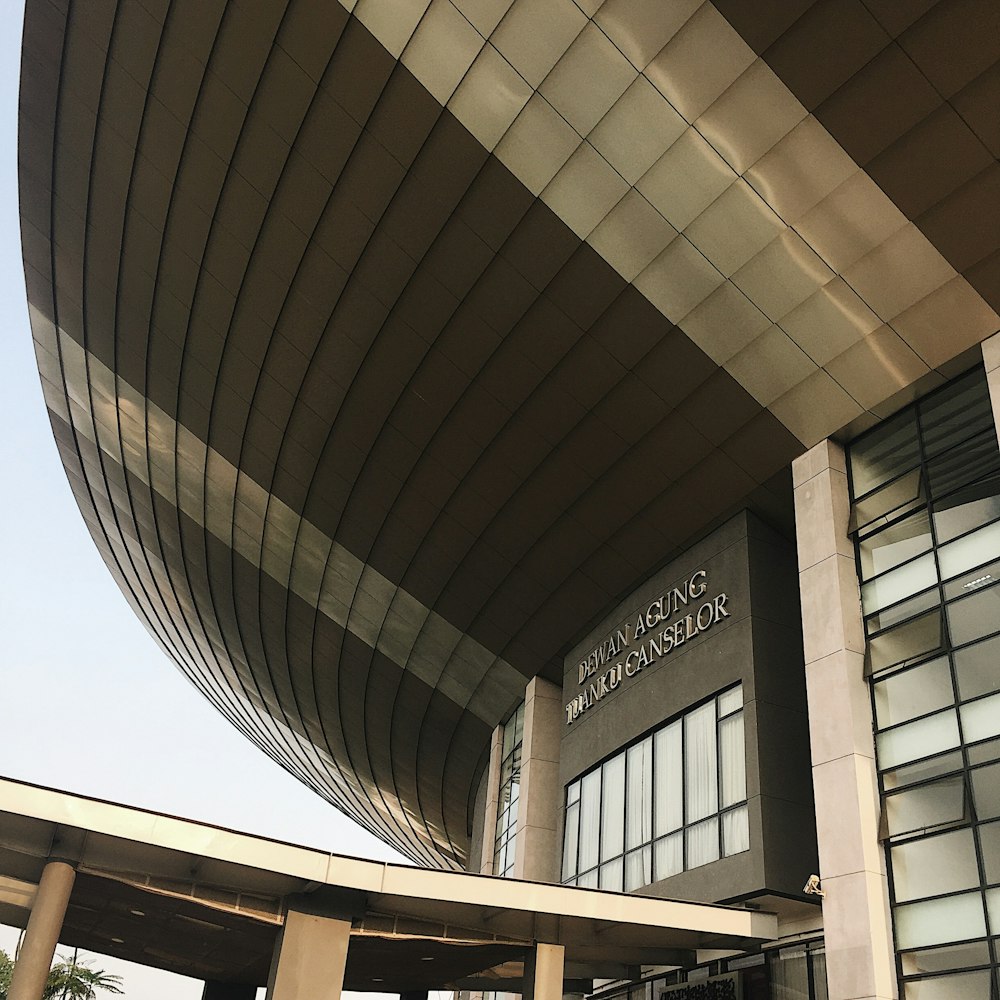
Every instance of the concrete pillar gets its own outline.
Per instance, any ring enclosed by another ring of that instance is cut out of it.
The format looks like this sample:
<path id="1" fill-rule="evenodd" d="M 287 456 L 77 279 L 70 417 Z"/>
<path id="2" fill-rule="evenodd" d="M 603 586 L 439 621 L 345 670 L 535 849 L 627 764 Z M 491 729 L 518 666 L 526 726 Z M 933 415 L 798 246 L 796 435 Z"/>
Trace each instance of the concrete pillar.
<path id="1" fill-rule="evenodd" d="M 484 825 L 480 866 L 479 870 L 481 874 L 492 875 L 494 871 L 494 854 L 496 839 L 496 825 L 498 817 L 500 774 L 502 760 L 503 728 L 502 724 L 493 731 L 487 781 L 487 795 L 483 821 Z"/>
<path id="2" fill-rule="evenodd" d="M 538 943 L 525 959 L 522 987 L 522 1000 L 562 1000 L 564 980 L 564 947 L 560 945 Z"/>
<path id="3" fill-rule="evenodd" d="M 350 921 L 289 910 L 276 944 L 267 987 L 266 1000 L 340 1000 L 348 951 L 351 925 Z"/>
<path id="4" fill-rule="evenodd" d="M 418 990 L 414 991 L 404 991 L 399 994 L 400 1000 L 428 1000 L 428 990 Z"/>
<path id="5" fill-rule="evenodd" d="M 15 965 L 7 996 L 8 1000 L 41 1000 L 42 995 L 62 928 L 75 877 L 75 867 L 63 861 L 49 861 L 44 868 L 29 918 L 24 938 Z"/>
<path id="6" fill-rule="evenodd" d="M 561 687 L 540 677 L 535 677 L 526 688 L 519 806 L 516 829 L 514 877 L 533 881 L 558 882 L 560 877 L 561 855 L 557 838 L 562 800 L 559 782 L 559 760 L 562 713 Z"/>
<path id="7" fill-rule="evenodd" d="M 878 839 L 879 806 L 870 694 L 863 668 L 865 645 L 853 543 L 848 535 L 849 499 L 844 451 L 836 442 L 824 441 L 796 460 L 792 465 L 813 780 L 823 905 L 829 1000 L 891 1000 L 897 992 L 884 853 Z"/>
<path id="8" fill-rule="evenodd" d="M 201 1000 L 255 1000 L 257 987 L 253 985 L 231 983 L 208 980 L 204 984 Z"/>
<path id="9" fill-rule="evenodd" d="M 983 358 L 998 438 L 1000 438 L 1000 334 L 995 334 L 981 344 Z"/>

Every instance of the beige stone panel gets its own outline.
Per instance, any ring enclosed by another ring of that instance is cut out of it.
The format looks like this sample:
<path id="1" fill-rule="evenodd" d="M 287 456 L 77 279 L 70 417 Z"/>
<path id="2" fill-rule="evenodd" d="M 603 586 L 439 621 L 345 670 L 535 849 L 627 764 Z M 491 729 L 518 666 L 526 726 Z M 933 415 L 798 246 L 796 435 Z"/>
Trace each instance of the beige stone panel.
<path id="1" fill-rule="evenodd" d="M 824 366 L 826 370 L 850 395 L 866 408 L 872 408 L 928 373 L 929 368 L 900 338 L 890 327 L 883 325 Z"/>
<path id="2" fill-rule="evenodd" d="M 857 165 L 811 114 L 804 119 L 751 167 L 743 176 L 787 224 L 791 225 L 857 171 Z"/>
<path id="3" fill-rule="evenodd" d="M 725 282 L 684 318 L 682 325 L 684 333 L 718 364 L 722 365 L 753 341 L 771 325 L 766 316 L 749 301 L 743 293 L 729 282 Z"/>
<path id="4" fill-rule="evenodd" d="M 684 237 L 679 235 L 663 251 L 634 281 L 634 286 L 672 322 L 678 323 L 720 286 L 725 280 L 715 267 Z"/>
<path id="5" fill-rule="evenodd" d="M 587 143 L 582 143 L 541 194 L 542 199 L 581 239 L 585 239 L 629 190 L 629 184 Z"/>
<path id="6" fill-rule="evenodd" d="M 843 649 L 864 653 L 865 644 L 859 608 L 860 597 L 852 558 L 840 555 L 835 555 L 801 571 L 800 580 L 805 660 L 807 664 Z"/>
<path id="7" fill-rule="evenodd" d="M 265 1000 L 340 1000 L 350 938 L 351 922 L 308 914 L 291 910 L 286 914 L 284 928 L 279 936 Z"/>
<path id="8" fill-rule="evenodd" d="M 987 379 L 994 417 L 994 422 L 997 429 L 998 437 L 1000 437 L 1000 333 L 990 338 L 982 343 L 983 359 L 987 374 Z"/>
<path id="9" fill-rule="evenodd" d="M 433 0 L 402 54 L 401 61 L 442 105 L 446 105 L 465 74 L 483 47 L 485 40 L 449 0 Z"/>
<path id="10" fill-rule="evenodd" d="M 824 439 L 792 462 L 793 487 L 797 488 L 829 469 L 846 475 L 846 458 L 844 450 L 840 445 L 830 439 Z M 797 531 L 799 526 L 797 517 Z"/>
<path id="11" fill-rule="evenodd" d="M 788 134 L 807 116 L 806 111 L 763 59 L 756 59 L 694 123 L 696 128 L 739 174 L 743 173 Z"/>
<path id="12" fill-rule="evenodd" d="M 564 979 L 564 962 L 565 948 L 561 945 L 537 943 L 533 951 L 526 957 L 524 967 L 524 983 L 522 989 L 523 1000 L 562 1000 Z"/>
<path id="13" fill-rule="evenodd" d="M 589 141 L 629 183 L 635 184 L 663 154 L 687 129 L 687 124 L 650 83 L 644 76 L 639 75 L 589 135 Z"/>
<path id="14" fill-rule="evenodd" d="M 631 281 L 654 260 L 677 235 L 672 226 L 635 190 L 631 189 L 594 230 L 587 242 L 627 281 Z"/>
<path id="15" fill-rule="evenodd" d="M 830 468 L 827 475 L 819 475 L 815 472 L 801 483 L 796 483 L 794 495 L 798 561 L 800 572 L 834 555 L 838 555 L 851 559 L 855 558 L 853 546 L 847 534 L 850 508 L 848 499 L 846 472 Z M 829 457 L 821 452 L 815 459 L 817 463 Z M 799 469 L 804 470 L 807 463 L 801 463 Z M 824 449 L 821 443 L 816 449 Z"/>
<path id="16" fill-rule="evenodd" d="M 770 405 L 769 409 L 805 446 L 810 447 L 836 431 L 864 412 L 863 407 L 832 379 L 828 373 L 820 369 Z"/>
<path id="17" fill-rule="evenodd" d="M 395 58 L 399 58 L 429 5 L 430 0 L 396 0 L 391 5 L 379 0 L 358 0 L 353 13 Z"/>
<path id="18" fill-rule="evenodd" d="M 482 49 L 448 104 L 449 109 L 488 151 L 492 151 L 528 102 L 532 90 L 492 45 L 486 45 Z"/>
<path id="19" fill-rule="evenodd" d="M 482 854 L 480 861 L 480 874 L 493 875 L 494 854 L 501 768 L 503 725 L 496 727 L 493 733 L 487 779 L 487 795 L 483 823 Z"/>
<path id="20" fill-rule="evenodd" d="M 997 332 L 1000 327 L 1000 317 L 982 298 L 962 276 L 958 275 L 891 320 L 891 326 L 927 366 L 935 368 Z"/>
<path id="21" fill-rule="evenodd" d="M 848 349 L 880 326 L 882 322 L 839 276 L 830 281 L 780 320 L 780 326 L 809 356 L 818 365 L 822 366 Z"/>
<path id="22" fill-rule="evenodd" d="M 810 741 L 812 762 L 817 766 L 855 754 L 874 759 L 874 753 L 870 693 L 863 673 L 864 659 L 862 654 L 848 650 L 839 650 L 806 666 L 807 693 L 810 716 Z"/>
<path id="23" fill-rule="evenodd" d="M 594 20 L 637 69 L 643 70 L 701 5 L 702 0 L 673 0 L 668 4 L 655 0 L 595 0 Z"/>
<path id="24" fill-rule="evenodd" d="M 841 272 L 907 225 L 906 217 L 898 210 L 864 171 L 858 170 L 812 209 L 796 222 L 794 228 L 828 265 L 836 272 Z"/>
<path id="25" fill-rule="evenodd" d="M 456 6 L 475 27 L 484 38 L 489 38 L 511 6 L 511 0 L 453 0 Z"/>
<path id="26" fill-rule="evenodd" d="M 581 136 L 540 96 L 536 94 L 530 98 L 496 148 L 496 155 L 525 185 L 536 196 L 541 193 L 581 144 Z"/>
<path id="27" fill-rule="evenodd" d="M 827 954 L 827 979 L 831 1000 L 893 1000 L 896 996 L 894 960 L 890 949 L 876 945 L 876 941 L 892 941 L 885 908 L 882 879 L 869 871 L 823 878 L 823 886 L 826 893 L 823 904 L 825 946 Z"/>
<path id="28" fill-rule="evenodd" d="M 646 76 L 689 123 L 694 121 L 754 62 L 756 55 L 730 24 L 712 4 L 706 2 L 694 13 L 645 69 Z"/>
<path id="29" fill-rule="evenodd" d="M 529 748 L 531 759 L 558 762 L 560 758 L 560 742 L 563 711 L 562 702 L 562 691 L 560 687 L 540 677 L 535 677 L 529 683 L 526 694 L 523 744 Z"/>
<path id="30" fill-rule="evenodd" d="M 570 46 L 587 23 L 587 16 L 570 0 L 516 0 L 491 37 L 492 43 L 534 89 L 538 87 Z"/>
<path id="31" fill-rule="evenodd" d="M 518 812 L 517 825 L 519 831 L 524 827 L 555 829 L 558 822 L 558 815 L 562 804 L 559 793 L 558 770 L 558 760 L 548 760 L 532 757 L 523 763 L 521 771 L 521 795 Z"/>
<path id="32" fill-rule="evenodd" d="M 765 406 L 786 392 L 814 371 L 817 367 L 779 327 L 773 325 L 727 362 L 724 367 L 758 402 Z"/>

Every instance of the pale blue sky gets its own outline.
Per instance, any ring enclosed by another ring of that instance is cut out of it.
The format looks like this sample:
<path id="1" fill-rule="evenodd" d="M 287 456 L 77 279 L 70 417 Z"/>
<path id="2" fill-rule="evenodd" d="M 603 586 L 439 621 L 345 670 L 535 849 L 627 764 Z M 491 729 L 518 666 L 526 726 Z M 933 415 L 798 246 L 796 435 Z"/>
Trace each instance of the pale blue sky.
<path id="1" fill-rule="evenodd" d="M 17 212 L 16 136 L 20 30 L 24 0 L 0 0 L 0 330 L 0 484 L 0 661 L 2 720 L 0 775 L 25 780 L 343 853 L 389 860 L 399 857 L 290 777 L 229 726 L 183 678 L 140 625 L 103 564 L 76 507 L 49 428 L 34 361 L 26 309 Z M 128 998 L 195 1000 L 200 996 L 200 983 L 131 967 L 124 970 Z M 16 935 L 0 927 L 0 948 L 12 948 Z M 120 971 L 111 959 L 97 962 L 110 971 Z"/>

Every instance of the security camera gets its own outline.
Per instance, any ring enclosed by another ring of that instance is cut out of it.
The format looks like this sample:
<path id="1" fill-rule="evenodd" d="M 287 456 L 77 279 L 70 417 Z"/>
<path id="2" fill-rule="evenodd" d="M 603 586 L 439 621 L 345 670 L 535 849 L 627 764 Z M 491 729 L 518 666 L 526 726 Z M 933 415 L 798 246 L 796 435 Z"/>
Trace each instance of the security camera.
<path id="1" fill-rule="evenodd" d="M 804 894 L 816 895 L 821 897 L 825 897 L 825 893 L 820 886 L 820 877 L 816 874 L 811 874 L 802 890 Z"/>

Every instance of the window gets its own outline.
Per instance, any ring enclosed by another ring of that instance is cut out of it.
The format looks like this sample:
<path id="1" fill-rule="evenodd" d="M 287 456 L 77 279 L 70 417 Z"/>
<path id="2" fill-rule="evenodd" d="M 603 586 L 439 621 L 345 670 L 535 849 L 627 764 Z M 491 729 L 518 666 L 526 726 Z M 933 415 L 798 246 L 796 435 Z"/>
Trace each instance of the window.
<path id="1" fill-rule="evenodd" d="M 737 685 L 667 724 L 583 775 L 567 788 L 563 860 L 563 882 L 583 886 L 628 891 L 749 849 L 742 686 Z"/>
<path id="2" fill-rule="evenodd" d="M 522 703 L 504 726 L 502 739 L 499 795 L 498 799 L 493 871 L 495 875 L 509 877 L 513 875 L 516 841 L 516 824 L 518 811 L 520 775 L 524 718 L 524 704 Z"/>

